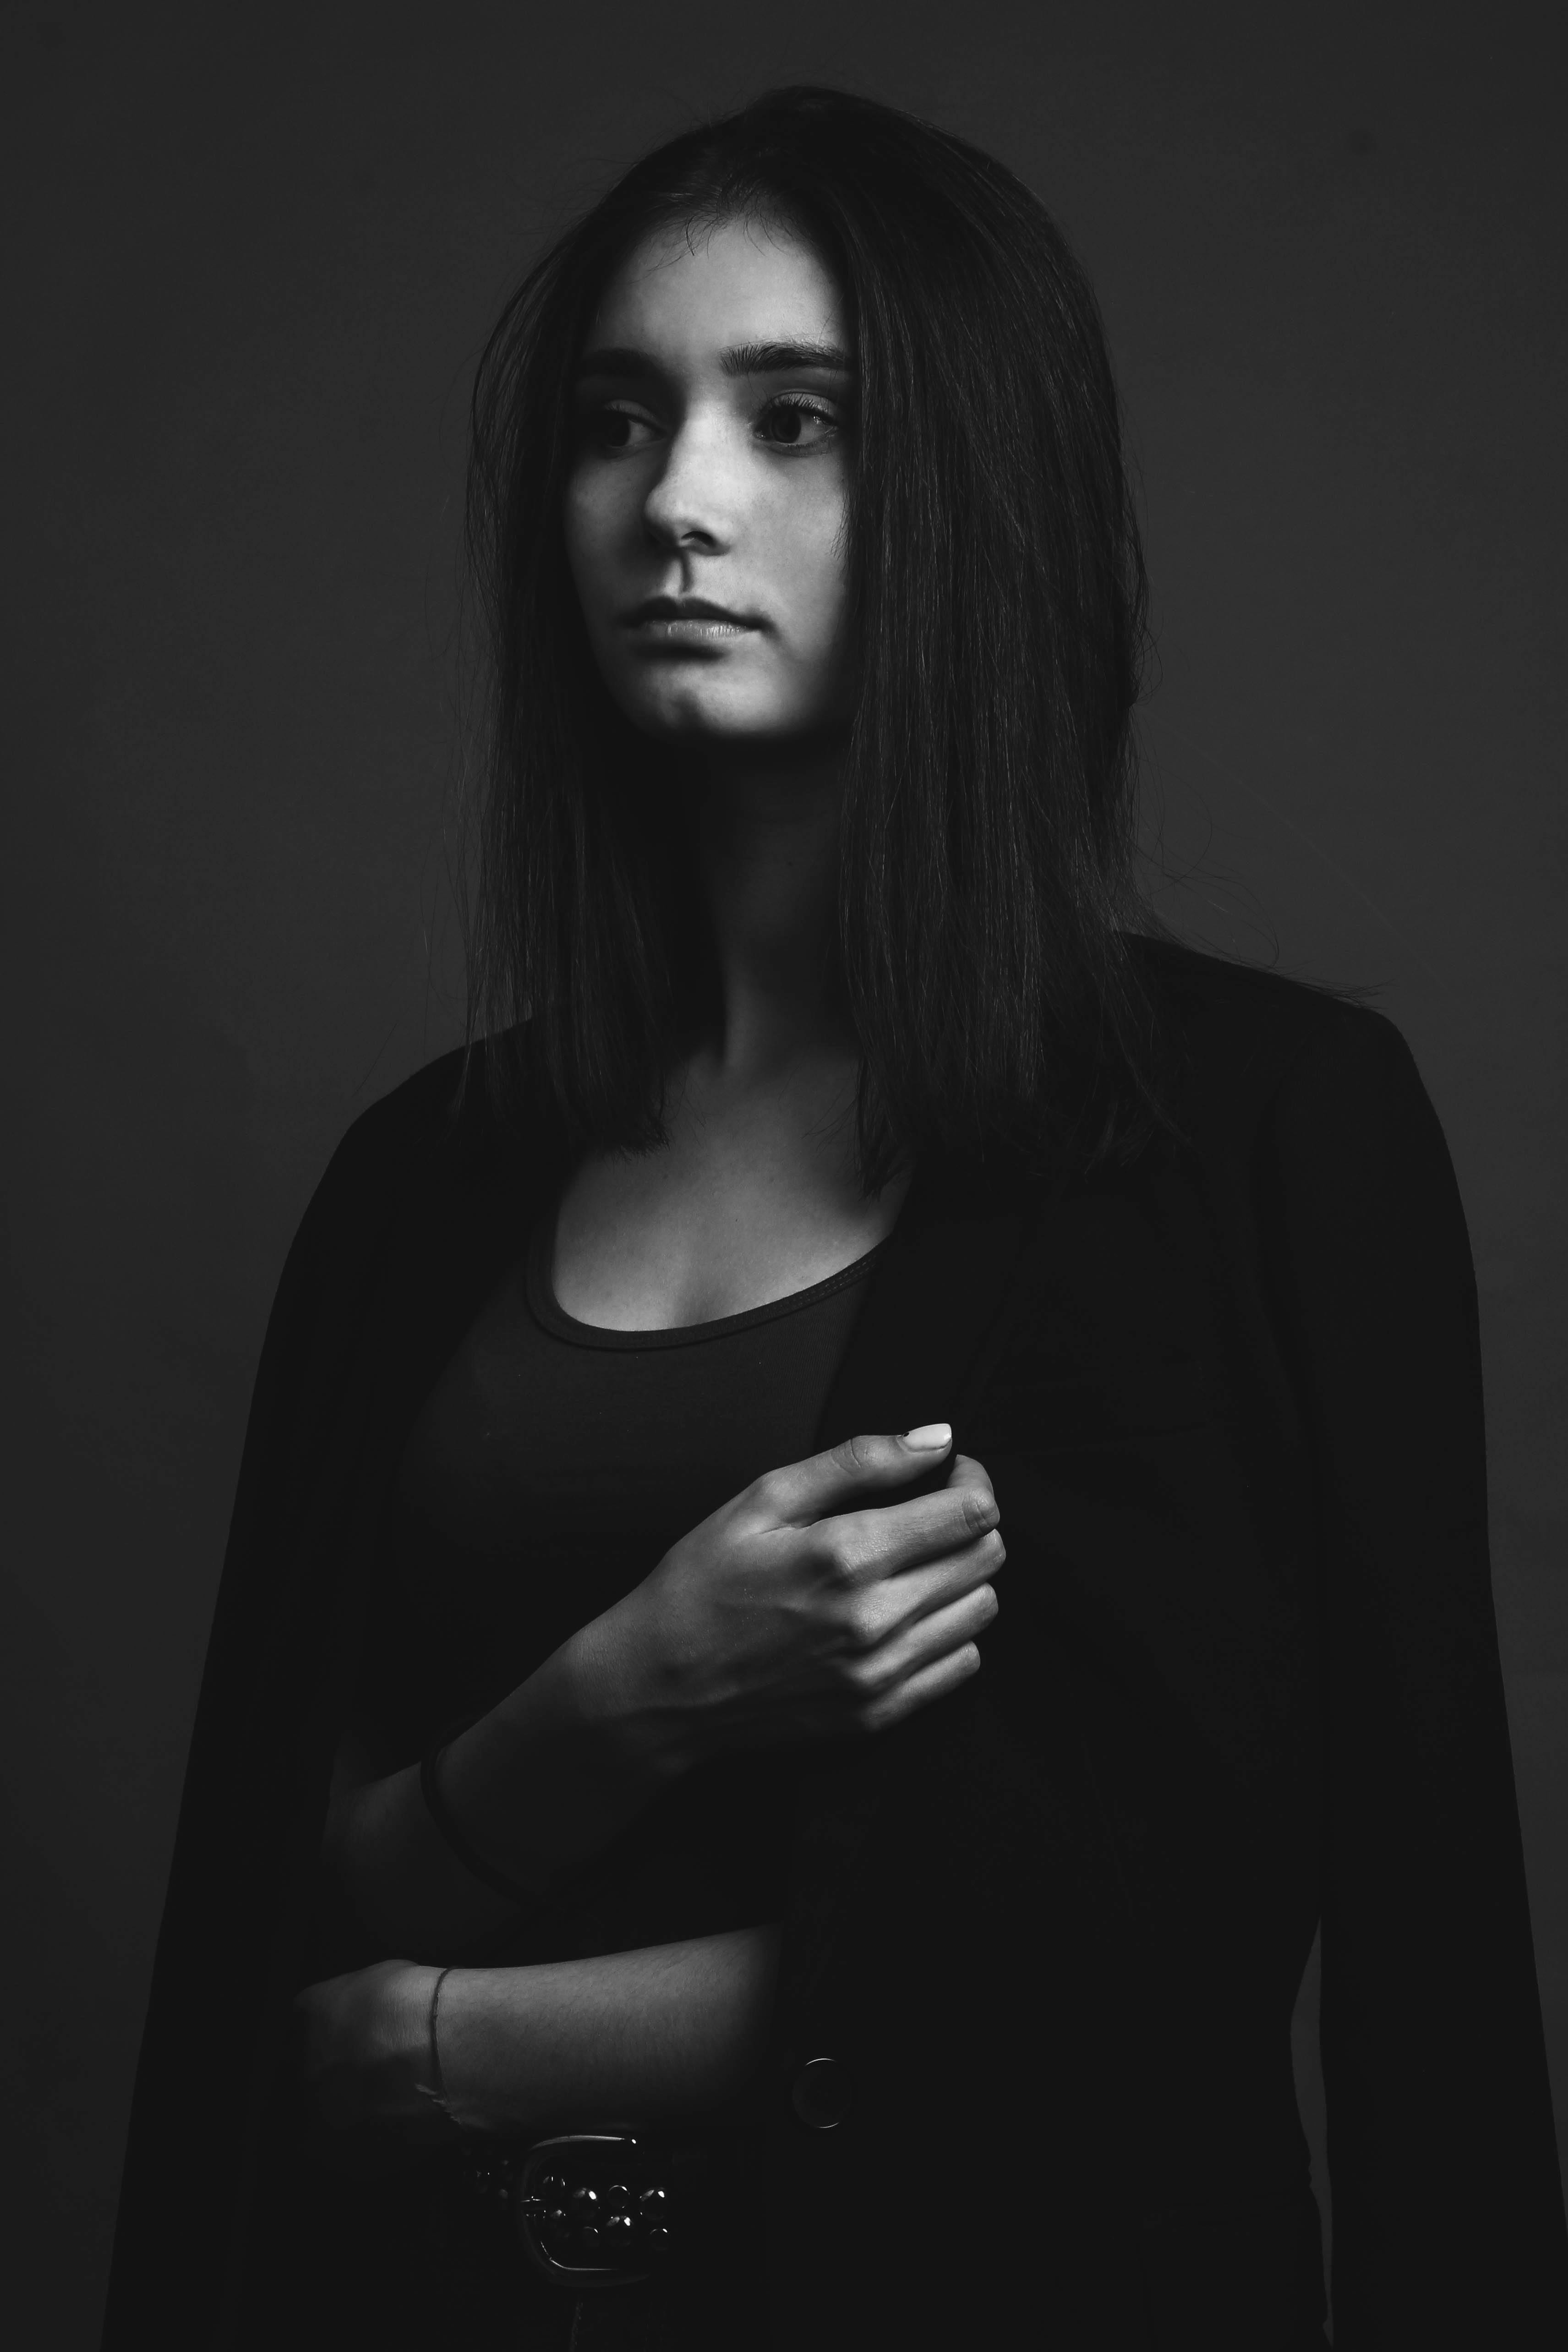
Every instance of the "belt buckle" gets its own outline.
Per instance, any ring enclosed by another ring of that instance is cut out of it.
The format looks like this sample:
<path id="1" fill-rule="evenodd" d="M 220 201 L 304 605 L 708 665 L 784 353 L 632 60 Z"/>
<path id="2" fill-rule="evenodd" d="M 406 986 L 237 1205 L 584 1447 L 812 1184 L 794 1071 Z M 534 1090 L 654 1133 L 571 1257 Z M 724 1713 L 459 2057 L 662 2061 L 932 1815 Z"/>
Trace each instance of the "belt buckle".
<path id="1" fill-rule="evenodd" d="M 573 2133 L 534 2143 L 517 2168 L 511 2199 L 516 2226 L 526 2253 L 536 2268 L 555 2284 L 576 2292 L 645 2281 L 661 2273 L 669 2262 L 676 2202 L 668 2153 L 639 2133 Z"/>

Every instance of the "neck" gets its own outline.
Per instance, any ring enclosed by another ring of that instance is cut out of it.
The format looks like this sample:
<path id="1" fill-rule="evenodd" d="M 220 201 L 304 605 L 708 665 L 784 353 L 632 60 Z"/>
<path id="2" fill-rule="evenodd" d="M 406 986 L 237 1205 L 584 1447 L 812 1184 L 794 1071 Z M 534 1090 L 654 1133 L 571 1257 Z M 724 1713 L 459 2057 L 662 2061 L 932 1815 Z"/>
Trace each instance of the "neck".
<path id="1" fill-rule="evenodd" d="M 721 997 L 721 1033 L 712 1041 L 725 1077 L 764 1080 L 800 1059 L 852 1055 L 854 1041 L 843 1003 L 837 953 L 838 834 L 843 760 L 836 747 L 821 752 L 709 751 L 691 767 L 687 790 L 701 876 L 716 947 Z"/>

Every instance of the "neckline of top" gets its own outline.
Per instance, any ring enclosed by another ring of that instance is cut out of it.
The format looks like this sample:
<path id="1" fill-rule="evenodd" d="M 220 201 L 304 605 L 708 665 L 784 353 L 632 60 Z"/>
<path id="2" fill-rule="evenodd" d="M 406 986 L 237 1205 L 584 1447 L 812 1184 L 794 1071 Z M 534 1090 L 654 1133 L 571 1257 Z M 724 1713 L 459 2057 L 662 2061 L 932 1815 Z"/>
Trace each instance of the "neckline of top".
<path id="1" fill-rule="evenodd" d="M 656 1349 L 695 1344 L 737 1336 L 758 1325 L 810 1307 L 868 1277 L 894 1238 L 891 1234 L 853 1262 L 813 1285 L 735 1314 L 694 1324 L 627 1329 L 585 1323 L 568 1314 L 556 1298 L 552 1282 L 556 1218 L 553 1209 L 536 1223 L 526 1255 L 526 1286 L 528 1304 L 537 1321 L 550 1334 L 580 1346 L 625 1349 Z"/>

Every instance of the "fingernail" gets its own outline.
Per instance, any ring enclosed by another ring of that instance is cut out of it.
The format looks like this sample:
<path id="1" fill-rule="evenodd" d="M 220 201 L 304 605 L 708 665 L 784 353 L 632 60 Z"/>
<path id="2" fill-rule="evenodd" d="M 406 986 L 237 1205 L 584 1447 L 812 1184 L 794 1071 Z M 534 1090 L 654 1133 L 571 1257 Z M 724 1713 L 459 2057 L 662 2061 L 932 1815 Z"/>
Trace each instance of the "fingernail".
<path id="1" fill-rule="evenodd" d="M 943 1450 L 952 1443 L 951 1425 L 944 1422 L 918 1426 L 903 1433 L 903 1442 L 913 1450 Z"/>

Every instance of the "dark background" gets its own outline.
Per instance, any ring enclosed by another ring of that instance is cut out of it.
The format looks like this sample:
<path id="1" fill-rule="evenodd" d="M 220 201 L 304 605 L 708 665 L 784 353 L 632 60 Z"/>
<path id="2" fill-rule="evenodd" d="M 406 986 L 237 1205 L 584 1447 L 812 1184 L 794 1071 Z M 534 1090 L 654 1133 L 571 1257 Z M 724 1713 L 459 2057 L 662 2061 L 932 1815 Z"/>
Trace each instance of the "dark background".
<path id="1" fill-rule="evenodd" d="M 1479 1260 L 1487 1361 L 1497 1590 L 1558 2112 L 1568 2122 L 1568 1467 L 1564 1454 L 1563 667 L 1565 169 L 1556 12 L 1503 5 L 1221 7 L 1160 5 L 670 6 L 149 5 L 0 8 L 5 721 L 6 1151 L 11 1245 L 0 1636 L 0 1755 L 8 1809 L 1 2046 L 7 2308 L 28 2341 L 84 2352 L 97 2327 L 129 2087 L 187 1737 L 256 1355 L 281 1255 L 330 1147 L 355 1112 L 456 1034 L 458 965 L 442 837 L 455 770 L 448 656 L 465 390 L 473 355 L 526 256 L 642 145 L 774 79 L 827 78 L 907 104 L 998 152 L 1062 217 L 1103 294 L 1144 478 L 1164 673 L 1145 726 L 1160 908 L 1188 933 L 1308 975 L 1371 985 L 1411 1041 L 1452 1143 Z"/>

